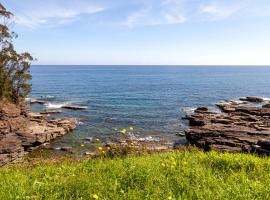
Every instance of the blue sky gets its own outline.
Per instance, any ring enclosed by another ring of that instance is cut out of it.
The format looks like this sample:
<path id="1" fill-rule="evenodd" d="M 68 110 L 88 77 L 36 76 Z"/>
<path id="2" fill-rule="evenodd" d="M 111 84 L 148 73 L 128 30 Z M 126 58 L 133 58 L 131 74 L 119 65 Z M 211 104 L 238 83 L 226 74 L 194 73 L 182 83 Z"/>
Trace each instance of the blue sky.
<path id="1" fill-rule="evenodd" d="M 0 0 L 0 2 L 15 14 L 14 23 L 11 28 L 20 35 L 15 44 L 19 51 L 27 51 L 31 53 L 38 59 L 37 64 L 174 64 L 178 65 L 195 64 L 218 64 L 225 65 L 244 64 L 252 65 L 260 64 L 265 65 L 270 64 L 270 0 L 264 0 L 45 0 Z"/>

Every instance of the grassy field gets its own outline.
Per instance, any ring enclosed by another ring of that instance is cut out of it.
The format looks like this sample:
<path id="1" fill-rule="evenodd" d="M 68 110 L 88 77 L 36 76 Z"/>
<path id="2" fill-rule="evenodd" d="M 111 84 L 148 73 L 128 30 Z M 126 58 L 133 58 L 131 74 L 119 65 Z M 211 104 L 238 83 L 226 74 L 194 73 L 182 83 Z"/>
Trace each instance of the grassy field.
<path id="1" fill-rule="evenodd" d="M 270 159 L 251 155 L 239 154 L 224 154 L 215 152 L 205 153 L 198 151 L 181 151 L 162 154 L 135 156 L 129 156 L 124 159 L 110 159 L 106 158 L 96 159 L 86 159 L 81 161 L 63 160 L 59 160 L 56 162 L 48 160 L 36 163 L 28 163 L 11 165 L 0 169 L 0 199 L 107 199 L 206 199 L 270 199 Z"/>

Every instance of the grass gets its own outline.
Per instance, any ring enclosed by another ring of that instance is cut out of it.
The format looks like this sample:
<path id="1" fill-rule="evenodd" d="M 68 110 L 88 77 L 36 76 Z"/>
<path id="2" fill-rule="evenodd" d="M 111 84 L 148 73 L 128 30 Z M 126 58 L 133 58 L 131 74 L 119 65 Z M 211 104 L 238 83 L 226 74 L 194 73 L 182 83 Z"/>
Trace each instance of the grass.
<path id="1" fill-rule="evenodd" d="M 265 157 L 259 157 L 254 155 L 238 154 L 233 154 L 213 152 L 206 153 L 198 151 L 193 151 L 181 150 L 183 151 L 160 154 L 134 156 L 129 156 L 124 159 L 117 158 L 113 159 L 106 158 L 92 159 L 84 159 L 80 161 L 76 161 L 67 159 L 61 159 L 57 161 L 47 160 L 35 163 L 27 163 L 11 165 L 0 169 L 0 199 L 112 199 L 178 199 L 270 199 L 270 159 Z"/>

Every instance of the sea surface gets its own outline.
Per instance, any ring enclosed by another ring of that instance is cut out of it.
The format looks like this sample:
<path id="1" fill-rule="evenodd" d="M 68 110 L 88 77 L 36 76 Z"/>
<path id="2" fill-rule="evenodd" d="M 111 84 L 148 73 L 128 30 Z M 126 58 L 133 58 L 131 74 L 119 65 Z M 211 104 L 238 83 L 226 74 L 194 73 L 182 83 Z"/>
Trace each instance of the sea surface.
<path id="1" fill-rule="evenodd" d="M 64 110 L 63 114 L 52 116 L 55 117 L 64 116 L 77 118 L 79 122 L 77 129 L 71 133 L 54 141 L 51 145 L 52 149 L 58 149 L 62 146 L 70 146 L 79 149 L 82 144 L 88 145 L 89 138 L 98 138 L 105 143 L 115 138 L 121 137 L 116 129 L 134 127 L 138 138 L 150 140 L 164 140 L 173 141 L 179 139 L 175 134 L 182 133 L 187 123 L 181 118 L 199 106 L 208 106 L 213 110 L 217 110 L 215 103 L 224 100 L 238 99 L 239 97 L 250 96 L 270 97 L 270 67 L 264 66 L 74 66 L 51 66 L 32 66 L 31 71 L 33 78 L 32 82 L 33 90 L 29 97 L 38 98 L 48 102 L 46 106 L 36 105 L 32 106 L 32 111 L 37 111 L 47 109 L 61 109 L 61 105 L 74 105 L 87 106 L 89 109 L 78 111 Z"/>

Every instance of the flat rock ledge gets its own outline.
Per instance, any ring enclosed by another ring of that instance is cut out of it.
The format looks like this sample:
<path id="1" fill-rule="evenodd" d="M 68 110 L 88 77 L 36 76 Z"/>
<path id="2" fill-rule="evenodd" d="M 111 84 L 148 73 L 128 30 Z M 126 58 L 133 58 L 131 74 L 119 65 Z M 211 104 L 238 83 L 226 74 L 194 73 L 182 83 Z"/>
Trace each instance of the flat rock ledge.
<path id="1" fill-rule="evenodd" d="M 265 99 L 257 97 L 247 97 L 245 98 L 241 98 L 240 101 L 224 101 L 215 105 L 220 108 L 221 112 L 219 113 L 210 112 L 206 107 L 197 108 L 194 113 L 185 117 L 185 119 L 189 120 L 189 127 L 185 132 L 187 140 L 192 144 L 205 150 L 216 150 L 228 152 L 234 152 L 261 153 L 269 155 L 270 153 L 270 104 Z"/>
<path id="2" fill-rule="evenodd" d="M 22 157 L 27 153 L 38 147 L 44 143 L 48 142 L 58 137 L 62 136 L 71 131 L 76 127 L 76 119 L 72 118 L 54 119 L 49 119 L 45 116 L 39 113 L 31 113 L 26 105 L 24 104 L 17 105 L 0 102 L 0 167 L 6 164 L 14 161 Z"/>

